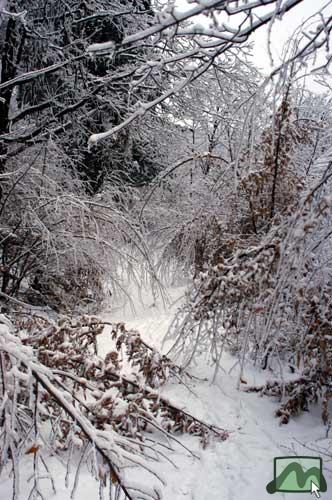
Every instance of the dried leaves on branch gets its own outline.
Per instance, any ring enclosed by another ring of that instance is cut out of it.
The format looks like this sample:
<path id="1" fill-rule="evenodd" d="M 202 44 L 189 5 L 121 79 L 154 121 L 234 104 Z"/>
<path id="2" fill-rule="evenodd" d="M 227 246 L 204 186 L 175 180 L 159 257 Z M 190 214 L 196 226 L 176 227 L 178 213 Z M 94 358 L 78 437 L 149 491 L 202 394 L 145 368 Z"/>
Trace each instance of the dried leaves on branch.
<path id="1" fill-rule="evenodd" d="M 33 456 L 33 484 L 30 496 L 41 494 L 40 477 L 48 476 L 54 488 L 54 481 L 47 465 L 47 458 L 50 452 L 67 458 L 68 471 L 75 461 L 78 465 L 73 490 L 75 491 L 81 467 L 84 462 L 101 483 L 101 487 L 107 486 L 125 498 L 161 498 L 159 488 L 165 482 L 154 466 L 156 462 L 167 459 L 163 448 L 170 450 L 181 443 L 175 434 L 189 433 L 199 437 L 204 447 L 210 439 L 225 440 L 228 432 L 202 421 L 162 396 L 155 389 L 168 381 L 172 372 L 178 373 L 178 368 L 142 341 L 138 333 L 127 331 L 123 325 L 114 325 L 112 333 L 115 348 L 103 359 L 97 355 L 97 338 L 103 331 L 105 326 L 98 318 L 86 316 L 73 320 L 64 317 L 55 323 L 44 317 L 28 317 L 23 314 L 17 316 L 14 325 L 5 317 L 1 317 L 0 355 L 1 409 L 1 463 L 6 469 L 11 467 L 14 481 L 13 498 L 17 498 L 21 460 L 24 454 Z M 139 484 L 132 479 L 131 468 L 142 469 L 144 479 Z M 150 487 L 153 477 L 157 485 Z M 193 453 L 183 445 L 187 453 Z"/>
<path id="2" fill-rule="evenodd" d="M 281 397 L 281 406 L 277 413 L 285 424 L 289 417 L 309 408 L 311 403 L 321 402 L 323 422 L 329 426 L 331 422 L 329 403 L 331 396 L 331 340 L 332 336 L 331 295 L 331 250 L 330 237 L 331 197 L 331 153 L 328 151 L 315 161 L 312 168 L 316 175 L 316 181 L 313 187 L 304 189 L 291 199 L 286 195 L 282 203 L 283 190 L 280 183 L 276 185 L 274 210 L 279 209 L 272 219 L 272 213 L 265 212 L 264 217 L 268 224 L 262 224 L 256 237 L 240 235 L 229 252 L 221 254 L 216 262 L 207 261 L 204 270 L 197 276 L 192 292 L 184 306 L 175 319 L 168 334 L 169 339 L 173 340 L 172 354 L 182 358 L 182 366 L 188 366 L 200 353 L 209 351 L 218 369 L 225 348 L 238 356 L 241 367 L 239 381 L 245 364 L 249 360 L 264 369 L 268 369 L 280 375 L 276 380 L 257 390 L 263 393 Z M 266 190 L 266 200 L 271 200 L 271 191 Z M 279 168 L 290 168 L 291 164 L 287 163 Z"/>

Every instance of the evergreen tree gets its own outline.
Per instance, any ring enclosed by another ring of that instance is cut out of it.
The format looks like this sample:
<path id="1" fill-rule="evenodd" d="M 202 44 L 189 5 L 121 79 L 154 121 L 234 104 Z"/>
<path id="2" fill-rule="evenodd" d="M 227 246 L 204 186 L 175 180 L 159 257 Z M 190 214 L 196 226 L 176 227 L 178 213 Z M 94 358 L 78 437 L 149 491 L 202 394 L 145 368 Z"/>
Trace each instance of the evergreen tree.
<path id="1" fill-rule="evenodd" d="M 117 51 L 114 56 L 92 55 L 86 52 L 87 45 L 112 41 L 115 48 L 120 45 L 125 33 L 150 24 L 154 17 L 149 1 L 121 0 L 114 2 L 100 0 L 90 3 L 72 0 L 65 3 L 59 1 L 46 3 L 40 0 L 11 0 L 6 7 L 12 15 L 3 20 L 1 28 L 3 43 L 1 55 L 1 85 L 23 74 L 29 75 L 16 86 L 10 85 L 0 92 L 0 136 L 3 168 L 8 145 L 14 140 L 28 144 L 50 137 L 55 138 L 63 148 L 65 162 L 78 172 L 86 184 L 87 192 L 94 193 L 98 191 L 107 177 L 111 178 L 113 182 L 124 181 L 142 182 L 150 179 L 155 175 L 151 149 L 141 141 L 140 131 L 126 130 L 115 143 L 101 144 L 88 151 L 86 146 L 89 134 L 101 132 L 108 126 L 115 126 L 125 118 L 128 107 L 139 98 L 139 90 L 131 91 L 131 104 L 128 99 L 130 88 L 123 81 L 123 74 L 127 75 L 133 72 L 133 63 L 144 55 L 144 49 L 139 47 L 130 51 Z"/>

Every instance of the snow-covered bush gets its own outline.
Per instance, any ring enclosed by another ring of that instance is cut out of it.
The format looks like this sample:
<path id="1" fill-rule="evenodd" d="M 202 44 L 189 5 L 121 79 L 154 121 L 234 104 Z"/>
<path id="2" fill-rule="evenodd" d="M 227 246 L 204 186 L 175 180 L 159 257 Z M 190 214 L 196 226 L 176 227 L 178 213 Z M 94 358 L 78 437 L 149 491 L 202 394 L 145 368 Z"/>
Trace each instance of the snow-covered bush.
<path id="1" fill-rule="evenodd" d="M 97 229 L 96 220 L 90 208 L 82 198 L 82 191 L 79 181 L 71 176 L 71 172 L 60 168 L 57 164 L 58 151 L 49 146 L 31 148 L 8 165 L 6 175 L 2 183 L 1 212 L 0 216 L 1 232 L 1 288 L 3 293 L 10 295 L 24 294 L 25 299 L 37 305 L 49 304 L 57 309 L 74 307 L 81 299 L 88 298 L 98 300 L 102 299 L 101 280 L 103 263 L 96 253 L 96 248 L 88 238 L 95 237 Z M 17 167 L 17 159 L 21 161 L 21 168 Z"/>
<path id="2" fill-rule="evenodd" d="M 278 413 L 284 422 L 292 415 L 318 400 L 322 402 L 322 416 L 325 423 L 329 423 L 330 375 L 329 332 L 322 325 L 329 321 L 330 267 L 329 191 L 330 187 L 330 156 L 326 151 L 331 129 L 331 114 L 325 98 L 321 97 L 322 105 L 315 110 L 308 105 L 314 97 L 295 92 L 289 82 L 283 89 L 273 114 L 273 102 L 262 100 L 270 106 L 257 117 L 257 105 L 249 106 L 251 114 L 242 125 L 242 132 L 234 135 L 230 150 L 237 151 L 237 157 L 231 158 L 224 145 L 230 129 L 219 135 L 213 152 L 197 151 L 180 159 L 159 177 L 148 194 L 142 210 L 143 217 L 157 227 L 156 249 L 159 243 L 160 265 L 172 269 L 173 262 L 195 278 L 187 297 L 187 301 L 174 320 L 167 337 L 175 343 L 169 353 L 180 358 L 183 366 L 188 366 L 198 354 L 209 352 L 218 369 L 224 348 L 239 356 L 242 370 L 247 358 L 263 369 L 271 369 L 280 377 L 265 390 L 282 397 L 282 405 Z M 286 377 L 286 370 L 298 375 Z"/>
<path id="3" fill-rule="evenodd" d="M 331 419 L 329 405 L 331 394 L 331 289 L 332 280 L 330 234 L 331 200 L 329 194 L 331 187 L 331 156 L 327 154 L 316 162 L 316 172 L 324 172 L 316 185 L 305 193 L 293 213 L 284 215 L 281 222 L 273 224 L 268 232 L 261 237 L 258 244 L 236 249 L 230 256 L 221 257 L 219 263 L 211 266 L 197 277 L 193 291 L 187 303 L 174 322 L 168 335 L 174 340 L 173 353 L 184 356 L 183 362 L 186 367 L 198 353 L 209 350 L 218 367 L 224 348 L 230 349 L 238 355 L 243 370 L 246 359 L 250 359 L 264 369 L 269 368 L 280 375 L 278 380 L 261 389 L 263 393 L 278 395 L 283 399 L 279 412 L 283 422 L 288 422 L 289 416 L 308 408 L 309 404 L 320 400 L 322 404 L 322 418 L 327 425 Z M 298 376 L 287 377 L 287 371 Z"/>
<path id="4" fill-rule="evenodd" d="M 153 278 L 153 271 L 149 262 L 144 238 L 138 232 L 135 217 L 129 217 L 129 207 L 135 192 L 126 185 L 107 185 L 105 190 L 96 197 L 87 196 L 82 182 L 70 169 L 63 167 L 63 151 L 49 140 L 46 145 L 30 147 L 14 159 L 7 161 L 7 172 L 2 180 L 2 194 L 0 202 L 0 278 L 2 294 L 19 295 L 26 301 L 36 305 L 48 305 L 59 311 L 83 310 L 86 305 L 96 310 L 100 308 L 108 287 L 112 293 L 121 291 L 122 284 L 120 274 L 125 271 L 130 274 L 133 267 L 136 271 L 144 267 L 144 273 Z M 138 263 L 137 254 L 142 257 Z"/>

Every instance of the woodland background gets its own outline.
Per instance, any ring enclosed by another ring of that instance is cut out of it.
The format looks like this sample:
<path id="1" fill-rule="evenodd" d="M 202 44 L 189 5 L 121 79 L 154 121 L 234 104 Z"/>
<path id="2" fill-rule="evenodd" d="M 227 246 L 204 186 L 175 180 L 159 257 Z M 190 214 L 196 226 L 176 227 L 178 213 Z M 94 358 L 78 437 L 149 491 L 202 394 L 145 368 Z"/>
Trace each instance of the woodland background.
<path id="1" fill-rule="evenodd" d="M 182 433 L 195 434 L 205 447 L 212 440 L 232 439 L 227 431 L 205 422 L 160 395 L 159 388 L 174 378 L 184 384 L 191 383 L 193 365 L 203 354 L 212 362 L 215 381 L 225 351 L 239 361 L 238 387 L 243 389 L 245 364 L 270 373 L 270 379 L 260 386 L 247 386 L 245 390 L 275 397 L 279 401 L 276 413 L 284 425 L 297 414 L 319 407 L 327 437 L 331 424 L 332 382 L 332 250 L 331 243 L 332 111 L 330 65 L 331 4 L 299 26 L 284 52 L 283 60 L 267 77 L 254 65 L 252 39 L 255 32 L 267 28 L 267 34 L 305 0 L 196 0 L 185 7 L 152 0 L 53 0 L 8 0 L 0 5 L 0 296 L 2 310 L 0 332 L 0 471 L 13 479 L 13 498 L 18 500 L 21 459 L 26 454 L 33 456 L 33 479 L 29 498 L 43 498 L 40 477 L 48 475 L 47 456 L 51 451 L 79 469 L 85 462 L 100 482 L 100 497 L 107 486 L 114 498 L 161 498 L 163 488 L 152 486 L 153 462 L 165 459 L 164 449 Z M 106 305 L 129 297 L 132 284 L 149 287 L 154 298 L 168 300 L 165 286 L 186 283 L 186 298 L 176 313 L 165 337 L 171 349 L 163 355 L 122 323 L 111 324 L 110 353 L 99 357 L 96 339 L 106 325 L 99 314 Z M 132 468 L 143 470 L 140 481 L 131 480 Z M 317 93 L 309 89 L 307 78 L 315 78 Z"/>

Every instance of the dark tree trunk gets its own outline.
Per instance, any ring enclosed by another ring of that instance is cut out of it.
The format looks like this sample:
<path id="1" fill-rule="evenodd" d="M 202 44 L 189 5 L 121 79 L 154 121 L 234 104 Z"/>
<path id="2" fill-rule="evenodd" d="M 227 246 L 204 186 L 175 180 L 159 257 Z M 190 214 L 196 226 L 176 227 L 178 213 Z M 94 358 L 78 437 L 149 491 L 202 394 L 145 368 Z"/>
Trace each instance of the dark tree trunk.
<path id="1" fill-rule="evenodd" d="M 1 52 L 1 64 L 0 83 L 5 83 L 12 79 L 16 76 L 17 68 L 21 56 L 24 40 L 22 28 L 16 24 L 21 22 L 10 18 L 7 23 L 3 45 Z M 1 140 L 1 136 L 9 132 L 9 113 L 11 100 L 12 96 L 13 88 L 9 88 L 2 91 L 0 89 L 0 173 L 4 173 L 6 160 L 7 148 L 5 141 Z"/>

